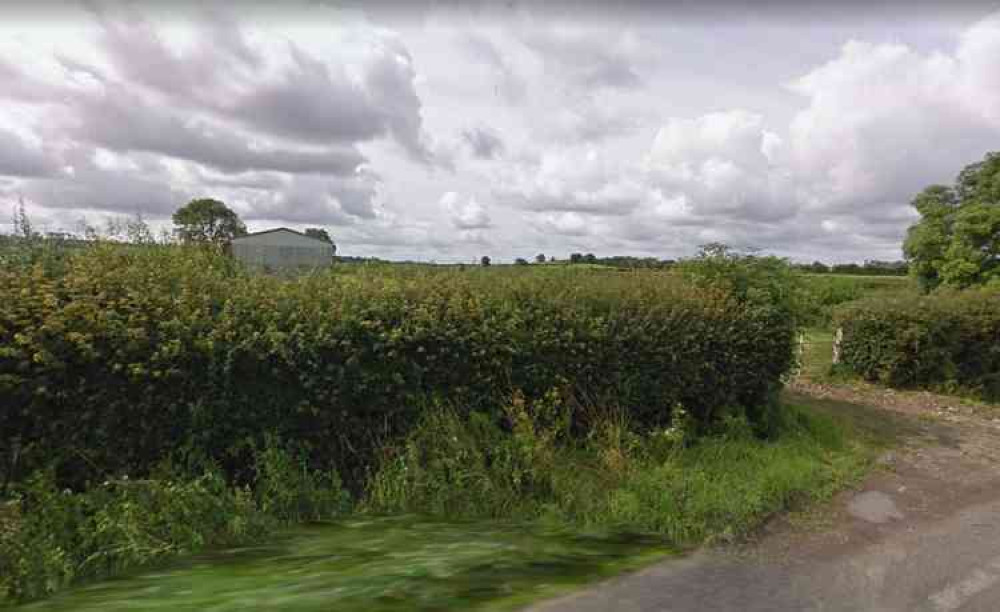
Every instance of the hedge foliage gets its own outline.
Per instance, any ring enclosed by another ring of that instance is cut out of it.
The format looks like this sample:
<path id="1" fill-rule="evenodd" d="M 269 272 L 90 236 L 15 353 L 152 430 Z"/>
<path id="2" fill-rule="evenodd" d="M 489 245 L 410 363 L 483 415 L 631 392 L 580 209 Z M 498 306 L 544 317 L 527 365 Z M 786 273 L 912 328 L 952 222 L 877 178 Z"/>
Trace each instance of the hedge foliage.
<path id="1" fill-rule="evenodd" d="M 678 404 L 703 425 L 734 411 L 745 413 L 751 422 L 766 427 L 769 402 L 793 359 L 793 321 L 788 309 L 771 299 L 683 282 L 662 272 L 532 274 L 512 269 L 443 270 L 355 267 L 293 280 L 249 275 L 220 253 L 200 249 L 158 246 L 126 247 L 107 244 L 81 250 L 57 269 L 37 263 L 0 270 L 0 451 L 14 480 L 54 460 L 60 482 L 79 487 L 115 473 L 141 474 L 167 453 L 183 448 L 213 456 L 239 481 L 249 453 L 267 432 L 305 446 L 314 468 L 337 467 L 350 484 L 360 483 L 380 440 L 406 432 L 427 405 L 443 403 L 495 415 L 516 391 L 530 402 L 555 389 L 568 397 L 626 407 L 635 423 L 663 425 Z"/>
<path id="2" fill-rule="evenodd" d="M 841 360 L 846 367 L 867 379 L 898 387 L 922 387 L 969 391 L 988 399 L 1000 399 L 1000 291 L 987 289 L 957 291 L 939 291 L 929 295 L 861 300 L 841 307 L 835 315 L 835 326 L 842 329 Z"/>

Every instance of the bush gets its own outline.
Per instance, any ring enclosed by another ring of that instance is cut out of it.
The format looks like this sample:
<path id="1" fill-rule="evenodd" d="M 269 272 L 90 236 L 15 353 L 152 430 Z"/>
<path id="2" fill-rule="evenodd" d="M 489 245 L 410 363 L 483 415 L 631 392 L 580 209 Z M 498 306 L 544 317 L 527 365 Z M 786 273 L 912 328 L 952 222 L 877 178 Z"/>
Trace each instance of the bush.
<path id="1" fill-rule="evenodd" d="M 254 497 L 261 511 L 268 516 L 286 523 L 294 523 L 327 519 L 343 514 L 349 510 L 351 503 L 350 497 L 343 487 L 337 470 L 314 470 L 309 468 L 305 454 L 301 450 L 297 452 L 285 447 L 274 436 L 267 436 L 263 448 L 255 449 L 254 465 L 256 474 L 253 486 Z"/>
<path id="2" fill-rule="evenodd" d="M 104 483 L 84 493 L 75 493 L 57 488 L 52 473 L 39 472 L 29 479 L 12 504 L 12 515 L 7 517 L 0 530 L 0 599 L 23 600 L 44 596 L 70 583 L 86 578 L 112 575 L 127 568 L 144 566 L 171 556 L 199 550 L 205 547 L 249 541 L 261 535 L 267 528 L 267 519 L 258 512 L 248 491 L 228 487 L 217 470 L 193 479 L 170 478 L 133 481 L 126 479 Z"/>
<path id="3" fill-rule="evenodd" d="M 835 324 L 843 330 L 841 357 L 843 366 L 867 379 L 896 387 L 918 387 L 969 391 L 990 400 L 1000 397 L 1000 292 L 992 288 L 961 291 L 939 291 L 928 296 L 860 301 L 843 307 L 836 313 Z"/>
<path id="4" fill-rule="evenodd" d="M 738 292 L 715 281 L 693 286 L 663 272 L 530 271 L 511 267 L 474 268 L 465 272 L 416 266 L 358 266 L 293 280 L 250 275 L 211 249 L 99 245 L 72 256 L 58 274 L 36 265 L 0 270 L 0 394 L 5 398 L 0 440 L 16 480 L 52 459 L 57 460 L 57 481 L 78 489 L 116 472 L 144 476 L 154 463 L 177 447 L 195 449 L 220 462 L 227 474 L 243 484 L 254 478 L 252 449 L 262 446 L 264 431 L 301 445 L 311 469 L 339 468 L 349 486 L 359 487 L 382 440 L 406 434 L 425 406 L 441 401 L 498 419 L 515 389 L 530 403 L 557 387 L 566 396 L 628 407 L 630 420 L 647 427 L 668 426 L 672 407 L 680 404 L 702 429 L 730 413 L 745 414 L 752 424 L 767 427 L 770 403 L 793 359 L 793 318 L 779 299 L 780 284 L 771 282 L 766 292 L 744 287 Z"/>
<path id="5" fill-rule="evenodd" d="M 553 393 L 529 407 L 519 395 L 506 406 L 504 420 L 499 422 L 490 415 L 473 411 L 466 416 L 450 408 L 437 406 L 428 409 L 402 443 L 389 443 L 382 451 L 381 462 L 368 484 L 365 504 L 367 509 L 379 512 L 417 512 L 451 516 L 466 516 L 502 518 L 534 513 L 537 499 L 552 494 L 552 474 L 557 470 L 556 459 L 557 442 L 568 443 L 570 439 L 569 412 Z"/>
<path id="6" fill-rule="evenodd" d="M 635 427 L 623 410 L 591 410 L 590 423 L 582 435 L 569 436 L 556 403 L 527 404 L 515 399 L 504 423 L 499 425 L 475 413 L 463 418 L 455 410 L 439 407 L 427 411 L 405 442 L 386 447 L 382 464 L 371 479 L 365 509 L 378 512 L 409 512 L 454 517 L 536 520 L 561 528 L 655 534 L 676 545 L 696 545 L 712 537 L 734 537 L 743 534 L 770 514 L 788 507 L 803 497 L 827 495 L 856 473 L 867 457 L 846 445 L 843 427 L 829 417 L 786 406 L 777 439 L 770 441 L 760 440 L 743 417 L 730 417 L 711 434 L 692 439 L 679 423 L 671 428 L 652 430 Z"/>
<path id="7" fill-rule="evenodd" d="M 211 547 L 254 542 L 277 526 L 312 520 L 332 519 L 349 511 L 350 500 L 334 471 L 320 472 L 306 468 L 298 455 L 271 435 L 264 446 L 254 450 L 254 479 L 251 487 L 228 486 L 220 470 L 201 458 L 187 462 L 200 467 L 200 476 L 191 476 L 192 467 L 180 467 L 176 460 L 161 461 L 148 479 L 136 480 L 126 476 L 97 485 L 79 494 L 57 487 L 52 471 L 38 471 L 17 488 L 7 516 L 0 515 L 0 601 L 34 599 L 85 579 L 115 575 L 123 571 Z"/>

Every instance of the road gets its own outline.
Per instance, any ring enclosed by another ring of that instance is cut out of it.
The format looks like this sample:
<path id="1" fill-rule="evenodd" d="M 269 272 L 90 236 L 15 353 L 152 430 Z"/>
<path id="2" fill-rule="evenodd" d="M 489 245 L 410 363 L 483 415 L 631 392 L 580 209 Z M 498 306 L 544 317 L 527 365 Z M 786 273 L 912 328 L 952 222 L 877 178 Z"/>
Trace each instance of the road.
<path id="1" fill-rule="evenodd" d="M 838 496 L 816 525 L 804 527 L 785 517 L 768 526 L 753 543 L 727 548 L 705 549 L 681 559 L 670 560 L 569 596 L 535 605 L 534 612 L 643 611 L 855 611 L 1000 612 L 1000 420 L 950 405 L 940 396 L 922 395 L 924 402 L 890 400 L 888 408 L 905 412 L 922 431 L 899 450 L 884 457 L 882 466 L 859 489 Z"/>

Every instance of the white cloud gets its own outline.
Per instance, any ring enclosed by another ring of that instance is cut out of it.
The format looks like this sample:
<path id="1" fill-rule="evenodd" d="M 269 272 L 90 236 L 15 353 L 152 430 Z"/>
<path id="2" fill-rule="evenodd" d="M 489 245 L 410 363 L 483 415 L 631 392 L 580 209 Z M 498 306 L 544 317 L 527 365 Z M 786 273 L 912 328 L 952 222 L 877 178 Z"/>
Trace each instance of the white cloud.
<path id="1" fill-rule="evenodd" d="M 795 117 L 790 126 L 791 163 L 799 180 L 808 186 L 810 195 L 806 203 L 813 209 L 862 212 L 902 206 L 921 188 L 932 182 L 949 181 L 962 166 L 977 160 L 991 147 L 996 147 L 1000 122 L 989 117 L 990 99 L 1000 100 L 1000 79 L 987 78 L 987 66 L 1000 73 L 1000 56 L 988 42 L 1000 45 L 1000 30 L 979 25 L 964 36 L 956 53 L 921 53 L 903 44 L 877 44 L 855 41 L 844 44 L 838 57 L 791 83 L 791 89 L 807 98 L 808 106 Z"/>
<path id="2" fill-rule="evenodd" d="M 440 198 L 440 203 L 446 210 L 452 224 L 455 228 L 466 230 L 486 229 L 492 225 L 489 214 L 483 205 L 476 201 L 474 197 L 469 197 L 463 202 L 458 194 L 454 192 L 447 192 Z"/>
<path id="3" fill-rule="evenodd" d="M 186 199 L 206 194 L 226 200 L 254 226 L 267 223 L 328 225 L 345 253 L 468 260 L 487 251 L 496 258 L 530 255 L 536 247 L 557 255 L 575 250 L 678 256 L 711 239 L 815 258 L 898 257 L 901 237 L 914 216 L 907 203 L 924 185 L 946 181 L 1000 143 L 1000 14 L 952 31 L 929 22 L 917 28 L 884 19 L 863 26 L 746 28 L 722 41 L 718 27 L 643 19 L 641 9 L 601 20 L 579 18 L 572 12 L 533 13 L 525 7 L 484 13 L 435 4 L 410 19 L 389 8 L 371 13 L 314 7 L 272 12 L 268 18 L 218 9 L 210 17 L 193 10 L 177 18 L 139 5 L 106 5 L 94 12 L 87 3 L 52 26 L 0 19 L 0 198 L 24 196 L 45 220 L 138 211 L 163 219 Z"/>
<path id="4" fill-rule="evenodd" d="M 596 215 L 627 215 L 635 209 L 644 196 L 646 188 L 636 179 L 634 169 L 628 164 L 609 159 L 596 147 L 570 147 L 558 149 L 552 147 L 537 158 L 529 157 L 516 164 L 500 169 L 494 189 L 497 198 L 513 206 L 534 211 L 562 211 L 586 213 Z"/>
<path id="5" fill-rule="evenodd" d="M 539 225 L 543 230 L 566 236 L 584 236 L 593 233 L 594 229 L 592 222 L 582 215 L 576 212 L 561 212 L 557 213 L 546 213 L 541 215 L 538 219 Z"/>

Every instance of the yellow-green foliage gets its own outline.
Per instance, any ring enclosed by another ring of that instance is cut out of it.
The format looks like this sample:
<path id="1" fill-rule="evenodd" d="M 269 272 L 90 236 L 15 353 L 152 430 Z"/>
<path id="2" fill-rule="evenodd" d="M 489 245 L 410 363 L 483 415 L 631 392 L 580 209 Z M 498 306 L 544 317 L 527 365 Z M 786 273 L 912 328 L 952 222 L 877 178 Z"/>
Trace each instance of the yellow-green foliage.
<path id="1" fill-rule="evenodd" d="M 180 445 L 201 451 L 221 461 L 229 473 L 246 482 L 249 451 L 267 431 L 305 446 L 312 467 L 337 467 L 350 483 L 360 482 L 379 440 L 406 432 L 429 401 L 498 416 L 514 389 L 533 402 L 554 388 L 566 395 L 600 403 L 609 398 L 626 407 L 633 422 L 650 426 L 667 425 L 672 407 L 680 404 L 703 427 L 727 413 L 745 413 L 752 423 L 767 427 L 769 401 L 792 360 L 792 321 L 785 307 L 752 293 L 738 295 L 710 284 L 695 287 L 656 271 L 534 274 L 508 270 L 361 267 L 296 279 L 247 275 L 220 253 L 206 248 L 100 246 L 81 250 L 55 271 L 37 264 L 0 270 L 0 394 L 4 399 L 0 431 L 3 457 L 19 455 L 15 478 L 48 461 L 57 461 L 60 482 L 79 485 L 112 472 L 138 474 Z"/>
<path id="2" fill-rule="evenodd" d="M 961 291 L 939 291 L 926 296 L 862 301 L 846 305 L 836 313 L 835 325 L 843 329 L 842 360 L 845 367 L 867 379 L 901 387 L 924 387 L 971 391 L 990 399 L 1000 398 L 1000 290 L 984 288 Z"/>

